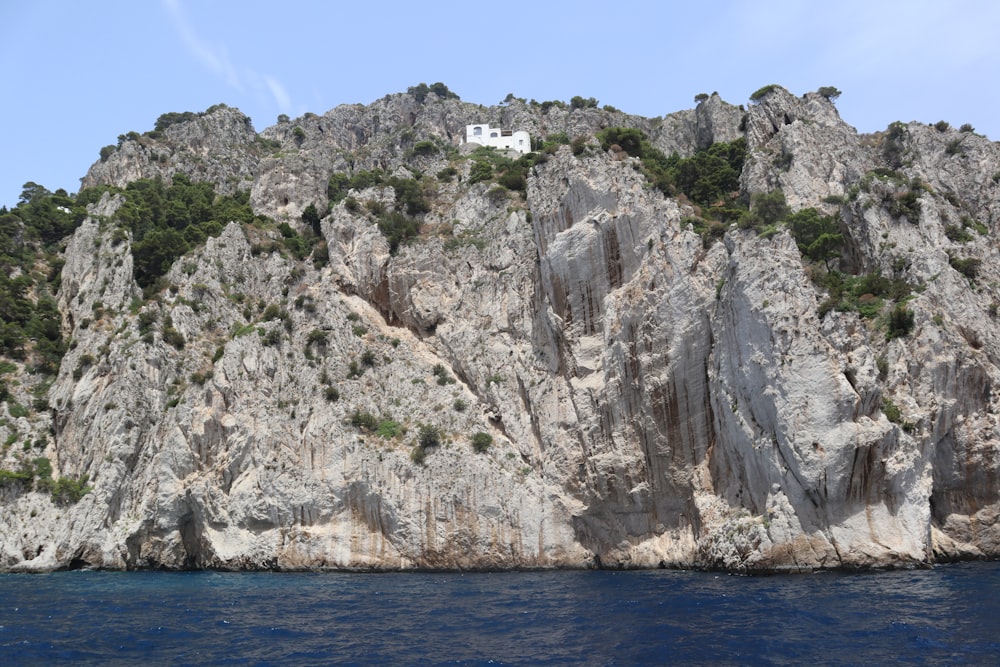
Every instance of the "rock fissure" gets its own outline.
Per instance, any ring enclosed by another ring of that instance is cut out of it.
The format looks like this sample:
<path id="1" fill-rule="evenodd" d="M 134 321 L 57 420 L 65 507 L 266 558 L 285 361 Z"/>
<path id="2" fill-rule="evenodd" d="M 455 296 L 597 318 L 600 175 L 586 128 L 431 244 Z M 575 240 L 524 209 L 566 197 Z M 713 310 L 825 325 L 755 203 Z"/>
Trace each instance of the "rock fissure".
<path id="1" fill-rule="evenodd" d="M 709 567 L 739 571 L 912 565 L 1000 553 L 1000 423 L 993 388 L 1000 379 L 999 266 L 990 244 L 1000 212 L 1000 148 L 976 133 L 911 124 L 861 136 L 816 92 L 796 98 L 777 85 L 744 111 L 714 96 L 659 121 L 617 113 L 613 120 L 643 133 L 649 147 L 681 160 L 742 139 L 747 149 L 733 206 L 781 190 L 789 215 L 832 216 L 843 243 L 819 260 L 785 219 L 763 226 L 738 210 L 724 212 L 652 172 L 648 159 L 599 145 L 611 112 L 537 107 L 514 98 L 502 111 L 433 96 L 421 102 L 407 93 L 281 123 L 257 134 L 241 112 L 223 107 L 186 117 L 159 134 L 130 138 L 89 170 L 83 185 L 125 187 L 144 179 L 185 177 L 247 200 L 259 220 L 230 224 L 165 267 L 161 282 L 142 291 L 132 274 L 145 249 L 128 211 L 129 190 L 98 200 L 67 241 L 56 301 L 68 347 L 46 392 L 28 393 L 37 384 L 20 361 L 10 391 L 21 408 L 45 393 L 49 406 L 2 422 L 4 471 L 31 464 L 35 478 L 0 483 L 0 568 L 19 571 L 81 567 L 282 569 L 456 567 Z M 465 125 L 501 121 L 525 129 L 547 146 L 528 162 L 461 143 Z M 375 173 L 383 180 L 331 199 L 331 176 Z M 63 479 L 83 481 L 76 502 L 46 490 Z M 398 246 L 384 235 L 390 223 L 414 229 Z"/>

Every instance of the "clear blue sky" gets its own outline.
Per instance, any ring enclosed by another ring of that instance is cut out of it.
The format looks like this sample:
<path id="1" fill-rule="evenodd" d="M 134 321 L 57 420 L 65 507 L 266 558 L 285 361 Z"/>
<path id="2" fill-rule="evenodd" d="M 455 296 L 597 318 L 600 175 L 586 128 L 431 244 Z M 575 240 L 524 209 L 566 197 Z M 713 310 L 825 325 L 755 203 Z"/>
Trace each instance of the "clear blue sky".
<path id="1" fill-rule="evenodd" d="M 248 113 L 258 131 L 274 123 L 278 114 L 322 113 L 342 103 L 367 103 L 421 82 L 444 82 L 465 101 L 493 105 L 509 94 L 540 100 L 592 97 L 631 113 L 656 116 L 692 107 L 694 94 L 717 91 L 730 103 L 741 104 L 760 86 L 777 82 L 797 95 L 830 84 L 844 91 L 837 105 L 843 118 L 863 132 L 883 129 L 894 120 L 970 124 L 994 140 L 1000 139 L 1000 3 L 988 0 L 882 2 L 877 0 L 640 1 L 414 2 L 122 0 L 68 1 L 0 0 L 0 57 L 2 156 L 0 171 L 0 204 L 14 205 L 26 180 L 74 192 L 102 146 L 115 143 L 119 133 L 151 130 L 158 115 L 170 111 L 200 111 L 220 101 Z"/>

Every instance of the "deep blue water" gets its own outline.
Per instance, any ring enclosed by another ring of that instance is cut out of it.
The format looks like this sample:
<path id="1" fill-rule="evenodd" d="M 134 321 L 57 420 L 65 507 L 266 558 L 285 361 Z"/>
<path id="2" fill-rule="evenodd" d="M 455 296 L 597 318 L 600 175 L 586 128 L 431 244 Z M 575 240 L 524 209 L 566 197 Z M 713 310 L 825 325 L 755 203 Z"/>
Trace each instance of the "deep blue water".
<path id="1" fill-rule="evenodd" d="M 417 573 L 152 573 L 67 572 L 44 575 L 0 575 L 0 665 L 99 664 L 534 664 L 930 664 L 1000 664 L 1000 563 L 969 563 L 924 570 L 854 574 L 834 573 L 749 577 L 697 572 L 655 571 L 625 572 Z"/>

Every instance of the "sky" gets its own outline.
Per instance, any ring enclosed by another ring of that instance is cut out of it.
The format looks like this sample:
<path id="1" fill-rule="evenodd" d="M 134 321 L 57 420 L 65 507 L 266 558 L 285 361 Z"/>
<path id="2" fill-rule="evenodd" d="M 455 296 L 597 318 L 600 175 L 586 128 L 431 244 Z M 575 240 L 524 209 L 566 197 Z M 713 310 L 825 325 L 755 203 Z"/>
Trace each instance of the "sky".
<path id="1" fill-rule="evenodd" d="M 275 123 L 278 115 L 321 114 L 342 103 L 368 103 L 422 82 L 442 82 L 466 101 L 492 106 L 509 94 L 539 101 L 591 97 L 630 113 L 655 117 L 693 107 L 695 94 L 717 92 L 729 103 L 744 104 L 759 87 L 776 82 L 797 95 L 829 85 L 843 91 L 837 103 L 842 118 L 863 133 L 885 129 L 892 121 L 968 123 L 994 141 L 1000 139 L 1000 3 L 993 0 L 840 0 L 836 3 L 811 0 L 708 0 L 680 2 L 673 0 L 442 2 L 257 0 L 0 0 L 0 205 L 14 206 L 26 181 L 73 193 L 104 145 L 115 144 L 120 133 L 150 131 L 161 113 L 202 110 L 221 102 L 249 114 L 257 132 Z"/>

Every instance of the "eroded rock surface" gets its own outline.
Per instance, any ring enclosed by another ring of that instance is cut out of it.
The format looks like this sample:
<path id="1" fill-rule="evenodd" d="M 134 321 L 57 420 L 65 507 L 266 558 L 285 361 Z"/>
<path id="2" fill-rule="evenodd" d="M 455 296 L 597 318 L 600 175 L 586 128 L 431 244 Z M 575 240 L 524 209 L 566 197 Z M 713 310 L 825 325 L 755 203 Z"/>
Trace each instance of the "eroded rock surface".
<path id="1" fill-rule="evenodd" d="M 167 128 L 161 137 L 128 139 L 89 172 L 83 184 L 124 185 L 137 178 L 181 174 L 215 183 L 220 192 L 249 191 L 255 212 L 298 226 L 309 203 L 325 211 L 330 174 L 377 168 L 407 177 L 456 167 L 455 180 L 424 181 L 433 206 L 421 219 L 421 236 L 395 253 L 359 201 L 394 205 L 394 189 L 377 184 L 334 204 L 321 220 L 330 260 L 320 268 L 278 250 L 274 229 L 234 224 L 174 264 L 158 297 L 146 300 L 132 278 L 131 237 L 113 234 L 120 196 L 106 196 L 68 242 L 58 300 L 72 346 L 49 393 L 50 417 L 16 421 L 21 433 L 51 426 L 54 436 L 45 453 L 60 474 L 87 474 L 93 489 L 74 505 L 56 506 L 43 493 L 0 490 L 0 568 L 15 570 L 91 567 L 345 568 L 712 567 L 737 570 L 897 566 L 1000 554 L 1000 436 L 993 385 L 1000 379 L 998 231 L 1000 148 L 975 133 L 909 124 L 875 136 L 858 135 L 820 94 L 797 98 L 778 87 L 744 111 L 711 96 L 694 109 L 654 121 L 607 110 L 538 107 L 518 100 L 489 109 L 454 100 L 396 95 L 280 123 L 257 134 L 238 110 L 220 108 Z M 915 319 L 908 335 L 886 338 L 886 313 L 868 320 L 853 310 L 822 307 L 827 297 L 786 228 L 765 235 L 733 224 L 718 243 L 705 242 L 691 226 L 692 206 L 648 186 L 636 159 L 600 150 L 593 135 L 612 124 L 642 129 L 658 148 L 684 156 L 719 141 L 747 138 L 744 196 L 782 189 L 792 210 L 812 207 L 837 216 L 846 243 L 839 265 L 855 275 L 876 270 L 919 287 L 906 302 Z M 474 122 L 587 138 L 585 149 L 561 148 L 531 170 L 523 196 L 470 180 L 460 144 L 465 125 Z M 418 432 L 436 428 L 441 442 L 413 461 Z M 398 427 L 364 430 L 352 423 L 361 412 Z M 920 205 L 903 216 L 893 202 L 912 189 Z M 954 268 L 956 257 L 980 260 L 974 280 Z M 493 438 L 483 454 L 469 444 L 477 431 Z M 164 341 L 167 317 L 184 345 Z M 417 142 L 434 142 L 440 150 L 414 154 Z"/>

